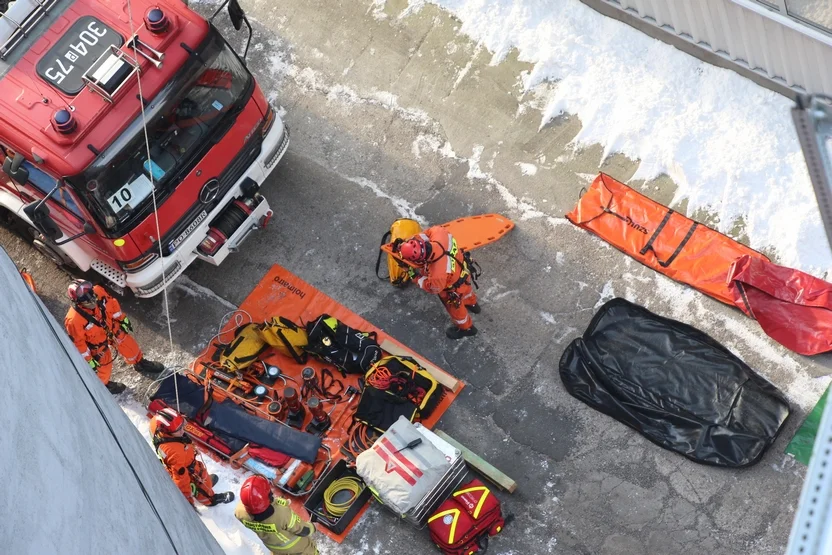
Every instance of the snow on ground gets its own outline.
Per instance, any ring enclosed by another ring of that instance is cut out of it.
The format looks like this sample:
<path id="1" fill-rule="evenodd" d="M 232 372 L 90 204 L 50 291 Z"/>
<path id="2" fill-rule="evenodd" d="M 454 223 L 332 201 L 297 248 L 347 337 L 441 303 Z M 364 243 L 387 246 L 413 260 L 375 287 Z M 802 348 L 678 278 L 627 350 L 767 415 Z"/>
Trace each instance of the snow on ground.
<path id="1" fill-rule="evenodd" d="M 583 127 L 574 141 L 575 148 L 600 143 L 606 155 L 619 152 L 642 162 L 633 179 L 651 179 L 665 172 L 679 187 L 675 200 L 689 199 L 689 213 L 705 206 L 719 216 L 719 230 L 727 231 L 742 221 L 753 248 L 775 248 L 780 263 L 820 275 L 832 268 L 832 254 L 827 243 L 805 164 L 790 118 L 791 101 L 728 70 L 717 68 L 600 14 L 576 0 L 430 0 L 453 13 L 463 22 L 459 31 L 493 52 L 492 63 L 499 63 L 513 47 L 519 50 L 519 59 L 534 64 L 533 71 L 520 76 L 527 94 L 534 95 L 536 86 L 546 82 L 555 83 L 544 102 L 540 127 L 563 112 L 578 116 Z M 425 2 L 411 0 L 408 14 Z"/>

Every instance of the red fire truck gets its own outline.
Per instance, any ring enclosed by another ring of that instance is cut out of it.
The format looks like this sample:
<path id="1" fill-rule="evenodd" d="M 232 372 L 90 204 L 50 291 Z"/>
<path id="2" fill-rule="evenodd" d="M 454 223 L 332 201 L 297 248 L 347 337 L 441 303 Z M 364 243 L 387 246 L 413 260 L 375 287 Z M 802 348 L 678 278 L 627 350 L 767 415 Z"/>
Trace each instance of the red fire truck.
<path id="1" fill-rule="evenodd" d="M 0 22 L 0 210 L 4 219 L 24 232 L 33 245 L 60 265 L 101 274 L 116 290 L 131 289 L 137 297 L 153 297 L 197 258 L 218 265 L 253 231 L 264 226 L 273 213 L 259 189 L 287 150 L 290 133 L 266 98 L 243 61 L 212 24 L 178 0 L 18 0 L 7 7 Z M 227 0 L 228 12 L 237 31 L 249 24 L 236 0 Z"/>

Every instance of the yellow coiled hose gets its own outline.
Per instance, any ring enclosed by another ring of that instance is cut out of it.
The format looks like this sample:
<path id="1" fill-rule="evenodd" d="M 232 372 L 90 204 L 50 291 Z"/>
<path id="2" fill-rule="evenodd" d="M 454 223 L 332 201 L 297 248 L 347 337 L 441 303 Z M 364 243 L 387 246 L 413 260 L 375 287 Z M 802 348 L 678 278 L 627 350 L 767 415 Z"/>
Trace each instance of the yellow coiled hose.
<path id="1" fill-rule="evenodd" d="M 344 515 L 363 489 L 363 484 L 359 478 L 350 476 L 346 476 L 336 480 L 328 486 L 324 493 L 324 507 L 328 514 L 334 517 L 339 518 Z M 353 493 L 352 497 L 341 503 L 333 503 L 333 496 L 342 491 L 349 491 Z"/>

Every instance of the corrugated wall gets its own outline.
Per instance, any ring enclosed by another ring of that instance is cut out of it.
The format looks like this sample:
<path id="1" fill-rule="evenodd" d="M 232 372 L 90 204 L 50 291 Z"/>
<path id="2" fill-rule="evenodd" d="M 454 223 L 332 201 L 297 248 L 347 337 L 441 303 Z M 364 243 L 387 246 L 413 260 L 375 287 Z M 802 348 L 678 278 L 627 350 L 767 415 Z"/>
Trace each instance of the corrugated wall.
<path id="1" fill-rule="evenodd" d="M 603 13 L 633 25 L 652 36 L 678 46 L 680 40 L 694 47 L 682 49 L 705 60 L 719 65 L 733 69 L 778 92 L 789 95 L 792 91 L 832 94 L 832 35 L 788 15 L 785 0 L 772 0 L 771 4 L 780 11 L 772 10 L 753 0 L 581 0 L 586 4 Z"/>

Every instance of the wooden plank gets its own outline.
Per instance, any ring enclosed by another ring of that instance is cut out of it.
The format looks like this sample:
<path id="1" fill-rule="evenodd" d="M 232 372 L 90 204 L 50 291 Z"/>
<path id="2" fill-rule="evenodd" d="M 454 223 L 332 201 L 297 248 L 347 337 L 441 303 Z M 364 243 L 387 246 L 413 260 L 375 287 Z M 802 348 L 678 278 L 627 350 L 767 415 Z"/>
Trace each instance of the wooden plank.
<path id="1" fill-rule="evenodd" d="M 385 351 L 393 355 L 410 357 L 417 361 L 434 379 L 454 393 L 458 393 L 462 386 L 462 382 L 450 374 L 398 344 L 388 339 L 381 341 L 380 347 Z"/>
<path id="2" fill-rule="evenodd" d="M 465 461 L 492 483 L 502 490 L 512 494 L 516 490 L 517 486 L 516 482 L 508 476 L 473 452 L 449 436 L 444 432 L 438 429 L 433 432 L 442 439 L 450 444 L 461 452 Z"/>

